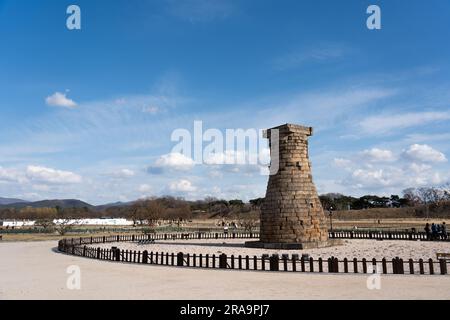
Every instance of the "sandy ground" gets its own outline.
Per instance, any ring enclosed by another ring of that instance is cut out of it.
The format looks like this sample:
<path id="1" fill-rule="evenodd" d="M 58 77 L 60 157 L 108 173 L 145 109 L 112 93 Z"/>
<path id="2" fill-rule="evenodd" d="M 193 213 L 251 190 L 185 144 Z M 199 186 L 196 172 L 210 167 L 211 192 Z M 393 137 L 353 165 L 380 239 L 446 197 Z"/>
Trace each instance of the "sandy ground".
<path id="1" fill-rule="evenodd" d="M 52 242 L 30 242 L 0 243 L 0 299 L 197 299 L 201 300 L 214 299 L 450 299 L 450 276 L 397 276 L 391 275 L 381 276 L 381 290 L 367 290 L 367 275 L 344 275 L 257 272 L 222 270 L 212 270 L 125 264 L 87 259 L 60 254 L 51 250 L 57 243 Z M 68 267 L 74 265 L 79 266 L 81 271 L 81 290 L 69 290 L 66 285 L 69 276 L 66 272 Z"/>
<path id="2" fill-rule="evenodd" d="M 418 260 L 421 258 L 425 260 L 431 258 L 435 261 L 437 252 L 444 253 L 450 253 L 450 242 L 403 241 L 393 240 L 373 241 L 375 240 L 342 240 L 343 245 L 325 248 L 304 250 L 282 250 L 252 249 L 243 247 L 246 240 L 240 239 L 227 239 L 217 240 L 190 240 L 158 241 L 153 244 L 145 245 L 140 245 L 136 243 L 126 242 L 120 243 L 95 245 L 94 247 L 98 247 L 110 249 L 112 245 L 116 246 L 124 250 L 128 250 L 176 253 L 180 252 L 194 254 L 213 254 L 220 255 L 221 253 L 238 255 L 260 256 L 263 254 L 300 254 L 308 254 L 315 259 L 321 257 L 326 259 L 332 256 L 342 259 L 347 258 L 351 259 L 356 258 L 360 259 L 364 258 L 369 259 L 375 258 L 380 261 L 382 258 L 391 259 L 397 257 L 404 259 L 411 259 Z"/>

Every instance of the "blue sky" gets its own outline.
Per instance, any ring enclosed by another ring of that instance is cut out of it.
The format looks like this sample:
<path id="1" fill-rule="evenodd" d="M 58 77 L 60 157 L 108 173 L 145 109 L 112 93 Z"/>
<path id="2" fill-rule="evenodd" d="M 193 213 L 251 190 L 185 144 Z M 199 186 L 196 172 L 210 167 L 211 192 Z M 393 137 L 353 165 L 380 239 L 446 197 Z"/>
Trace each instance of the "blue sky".
<path id="1" fill-rule="evenodd" d="M 289 122 L 313 126 L 316 134 L 310 139 L 310 153 L 318 192 L 340 192 L 353 195 L 401 193 L 404 188 L 442 184 L 449 181 L 450 97 L 450 3 L 444 0 L 424 1 L 326 1 L 140 0 L 126 1 L 0 0 L 0 122 L 0 196 L 36 200 L 46 198 L 79 198 L 95 204 L 131 200 L 145 196 L 169 194 L 195 199 L 207 196 L 250 199 L 264 195 L 267 178 L 250 166 L 193 164 L 187 159 L 172 154 L 171 132 L 178 128 L 192 129 L 195 120 L 202 120 L 204 129 L 215 128 L 223 131 L 228 128 L 263 129 Z M 71 3 L 81 7 L 82 30 L 69 31 L 66 27 L 66 9 Z M 380 5 L 382 15 L 382 30 L 368 30 L 366 8 L 372 4 Z"/>

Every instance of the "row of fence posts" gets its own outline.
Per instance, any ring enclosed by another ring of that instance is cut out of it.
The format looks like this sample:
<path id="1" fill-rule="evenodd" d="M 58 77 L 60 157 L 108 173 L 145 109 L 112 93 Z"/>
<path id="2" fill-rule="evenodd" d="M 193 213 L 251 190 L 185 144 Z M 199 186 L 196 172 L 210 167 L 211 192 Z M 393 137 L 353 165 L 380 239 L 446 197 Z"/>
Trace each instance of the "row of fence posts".
<path id="1" fill-rule="evenodd" d="M 111 236 L 107 238 L 106 236 L 85 238 L 81 237 L 77 239 L 77 243 L 76 243 L 74 238 L 70 239 L 71 246 L 78 243 L 79 245 L 86 244 L 100 243 L 115 242 L 133 242 L 141 240 L 171 240 L 194 239 L 222 239 L 226 238 L 230 239 L 243 238 L 247 239 L 258 238 L 260 234 L 256 233 L 248 232 L 250 233 L 216 233 L 212 234 L 206 233 L 173 233 L 138 235 L 123 235 Z M 67 244 L 67 239 L 64 240 Z"/>
<path id="2" fill-rule="evenodd" d="M 194 239 L 214 239 L 259 238 L 259 234 L 250 232 L 248 233 L 173 233 L 138 235 L 124 235 L 96 237 L 74 239 L 75 238 L 70 239 L 71 245 L 80 244 L 78 245 L 86 244 L 114 242 L 148 240 L 161 240 Z M 427 240 L 427 237 L 425 233 L 403 232 L 395 232 L 351 231 L 333 231 L 328 233 L 331 239 L 363 239 L 410 240 Z M 443 241 L 450 241 L 450 238 L 446 239 L 437 239 Z"/>
<path id="3" fill-rule="evenodd" d="M 314 261 L 312 257 L 306 259 L 302 256 L 299 260 L 298 255 L 292 255 L 290 259 L 287 255 L 282 255 L 281 260 L 279 255 L 262 255 L 261 258 L 245 256 L 233 256 L 229 257 L 225 254 L 220 254 L 219 259 L 218 269 L 229 269 L 250 270 L 250 261 L 253 260 L 253 270 L 266 271 L 266 261 L 270 262 L 268 271 L 290 271 L 297 272 L 297 263 L 300 262 L 300 268 L 298 271 L 306 272 L 305 264 L 309 264 L 309 272 L 315 272 L 314 262 L 317 262 L 318 267 L 316 272 L 320 273 L 324 272 L 324 260 L 320 258 Z M 216 255 L 191 255 L 180 252 L 178 254 L 158 252 L 154 253 L 146 250 L 142 252 L 122 250 L 112 246 L 111 252 L 113 261 L 149 264 L 171 265 L 181 267 L 195 267 L 216 268 Z M 386 259 L 381 259 L 382 270 L 378 271 L 377 266 L 379 261 L 373 258 L 370 262 L 365 258 L 359 261 L 355 258 L 352 260 L 345 259 L 341 261 L 334 257 L 331 257 L 326 260 L 328 273 L 340 273 L 339 263 L 343 261 L 343 269 L 341 273 L 349 273 L 349 265 L 353 264 L 353 273 L 379 273 L 388 274 L 387 263 Z M 405 274 L 404 265 L 404 260 L 398 257 L 392 259 L 392 274 Z M 439 259 L 440 275 L 448 274 L 447 269 L 447 264 L 445 259 Z M 414 267 L 415 263 L 412 259 L 408 259 L 409 274 L 417 274 Z M 434 267 L 434 261 L 429 258 L 428 263 L 429 274 L 435 274 Z M 419 274 L 425 274 L 424 262 L 422 258 L 419 261 Z M 91 249 L 96 250 L 95 258 L 101 259 L 101 247 Z M 82 256 L 87 257 L 86 253 L 89 248 L 83 245 L 82 252 Z M 257 268 L 257 260 L 261 260 L 260 269 Z M 362 262 L 362 271 L 358 267 L 358 262 Z M 371 262 L 371 268 L 368 272 L 368 266 Z M 71 252 L 75 254 L 74 245 Z M 192 256 L 192 265 L 189 261 Z M 197 266 L 197 258 L 199 258 L 199 263 Z M 293 267 L 289 270 L 289 264 Z M 280 261 L 282 267 L 280 270 Z"/>
<path id="4" fill-rule="evenodd" d="M 445 241 L 450 241 L 450 237 L 447 235 L 440 235 L 438 238 L 432 239 L 424 232 L 420 232 L 406 231 L 402 232 L 396 231 L 354 231 L 356 230 L 348 231 L 336 231 L 329 231 L 329 238 L 334 239 L 370 239 L 403 240 L 422 240 Z"/>

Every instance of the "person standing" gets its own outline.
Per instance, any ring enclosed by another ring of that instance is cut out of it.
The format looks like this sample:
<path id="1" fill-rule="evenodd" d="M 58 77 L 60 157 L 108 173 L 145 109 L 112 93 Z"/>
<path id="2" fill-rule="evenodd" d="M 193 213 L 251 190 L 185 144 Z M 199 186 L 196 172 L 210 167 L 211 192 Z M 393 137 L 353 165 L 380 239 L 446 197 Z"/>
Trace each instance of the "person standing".
<path id="1" fill-rule="evenodd" d="M 431 227 L 432 237 L 431 235 L 432 240 L 435 240 L 436 239 L 438 234 L 437 227 L 435 223 L 432 223 Z"/>
<path id="2" fill-rule="evenodd" d="M 442 232 L 443 239 L 446 240 L 448 237 L 446 226 L 445 220 L 442 224 L 441 228 Z"/>
<path id="3" fill-rule="evenodd" d="M 427 239 L 427 240 L 431 240 L 431 231 L 429 223 L 426 223 L 426 225 L 424 229 L 426 233 Z"/>

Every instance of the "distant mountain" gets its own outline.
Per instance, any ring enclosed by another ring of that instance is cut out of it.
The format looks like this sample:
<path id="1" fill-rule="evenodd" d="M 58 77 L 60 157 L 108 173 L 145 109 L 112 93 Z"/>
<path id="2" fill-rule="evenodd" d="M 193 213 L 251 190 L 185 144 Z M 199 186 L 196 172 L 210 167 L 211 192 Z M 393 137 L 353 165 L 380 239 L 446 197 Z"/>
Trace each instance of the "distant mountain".
<path id="1" fill-rule="evenodd" d="M 19 199 L 11 198 L 4 198 L 0 197 L 0 205 L 7 205 L 17 203 L 22 203 L 27 202 L 27 201 Z"/>
<path id="2" fill-rule="evenodd" d="M 135 203 L 135 201 L 125 202 L 120 202 L 121 201 L 117 202 L 111 203 L 95 206 L 95 210 L 101 211 L 112 207 L 122 207 L 129 206 Z"/>
<path id="3" fill-rule="evenodd" d="M 95 208 L 91 204 L 75 199 L 65 199 L 61 200 L 44 200 L 32 202 L 24 202 L 26 201 L 18 202 L 14 202 L 6 204 L 0 204 L 0 208 L 13 208 L 20 209 L 26 207 L 40 208 L 49 207 L 56 207 L 58 206 L 62 208 L 81 208 L 85 207 L 90 208 Z"/>
<path id="4" fill-rule="evenodd" d="M 53 208 L 58 206 L 62 208 L 81 208 L 86 207 L 94 211 L 101 211 L 113 207 L 123 207 L 132 205 L 137 201 L 121 202 L 117 202 L 100 205 L 95 206 L 80 200 L 76 199 L 61 199 L 34 201 L 34 202 L 18 199 L 0 198 L 0 208 L 10 208 L 21 209 L 26 207 L 41 208 Z"/>

